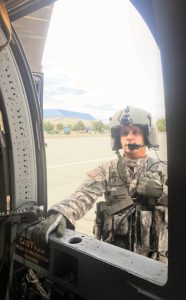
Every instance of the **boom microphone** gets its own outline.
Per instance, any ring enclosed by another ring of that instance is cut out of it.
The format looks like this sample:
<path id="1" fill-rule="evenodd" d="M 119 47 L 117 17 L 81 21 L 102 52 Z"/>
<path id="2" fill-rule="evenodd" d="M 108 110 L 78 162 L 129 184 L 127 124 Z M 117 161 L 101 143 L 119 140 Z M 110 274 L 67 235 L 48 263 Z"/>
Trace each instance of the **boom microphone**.
<path id="1" fill-rule="evenodd" d="M 140 148 L 145 146 L 143 145 L 139 145 L 141 144 L 132 143 L 134 144 L 128 144 L 128 149 L 131 150 L 139 149 Z"/>

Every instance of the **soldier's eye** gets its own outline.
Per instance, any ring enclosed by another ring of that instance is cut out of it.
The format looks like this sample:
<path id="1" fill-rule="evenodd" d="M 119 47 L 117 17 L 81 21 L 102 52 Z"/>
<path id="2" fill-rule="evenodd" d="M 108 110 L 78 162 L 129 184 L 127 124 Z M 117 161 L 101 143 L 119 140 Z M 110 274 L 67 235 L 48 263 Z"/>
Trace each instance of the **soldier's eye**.
<path id="1" fill-rule="evenodd" d="M 129 130 L 124 129 L 120 129 L 120 136 L 127 136 L 129 134 Z"/>
<path id="2" fill-rule="evenodd" d="M 133 135 L 140 135 L 141 132 L 137 129 L 135 130 L 133 130 Z"/>

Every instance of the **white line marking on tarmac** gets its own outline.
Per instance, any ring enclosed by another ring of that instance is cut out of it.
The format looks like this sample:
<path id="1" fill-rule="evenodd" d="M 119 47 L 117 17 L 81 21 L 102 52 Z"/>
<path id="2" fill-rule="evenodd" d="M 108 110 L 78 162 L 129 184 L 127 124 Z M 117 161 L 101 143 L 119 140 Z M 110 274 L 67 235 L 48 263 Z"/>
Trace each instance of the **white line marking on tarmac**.
<path id="1" fill-rule="evenodd" d="M 51 166 L 47 166 L 47 169 L 49 169 L 61 167 L 66 167 L 70 166 L 83 164 L 88 163 L 100 161 L 109 160 L 114 158 L 112 157 L 108 158 L 105 158 L 92 160 L 88 160 L 79 162 L 76 162 L 64 164 L 55 165 Z"/>

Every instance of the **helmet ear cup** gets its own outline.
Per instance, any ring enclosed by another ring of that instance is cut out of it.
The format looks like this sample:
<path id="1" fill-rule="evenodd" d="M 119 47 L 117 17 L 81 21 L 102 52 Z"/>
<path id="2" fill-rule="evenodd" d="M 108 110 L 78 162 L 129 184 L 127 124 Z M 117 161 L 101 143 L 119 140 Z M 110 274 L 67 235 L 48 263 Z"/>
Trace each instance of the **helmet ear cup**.
<path id="1" fill-rule="evenodd" d="M 111 142 L 112 150 L 117 150 L 122 148 L 120 141 L 120 137 L 119 128 L 113 127 L 111 129 Z"/>
<path id="2" fill-rule="evenodd" d="M 148 134 L 149 136 L 148 131 L 148 127 L 146 126 L 140 126 L 141 128 L 144 140 L 144 145 L 148 146 L 149 145 Z"/>
<path id="3" fill-rule="evenodd" d="M 157 128 L 153 123 L 151 130 L 151 131 L 147 137 L 148 137 L 149 146 L 150 144 L 151 146 L 149 147 L 155 148 L 159 148 L 158 137 L 158 132 Z"/>

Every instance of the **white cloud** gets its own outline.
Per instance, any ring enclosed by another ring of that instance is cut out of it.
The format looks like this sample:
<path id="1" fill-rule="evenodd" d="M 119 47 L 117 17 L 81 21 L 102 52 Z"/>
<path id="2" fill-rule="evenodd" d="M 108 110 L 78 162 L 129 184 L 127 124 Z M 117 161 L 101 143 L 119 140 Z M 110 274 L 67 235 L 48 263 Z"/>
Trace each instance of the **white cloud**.
<path id="1" fill-rule="evenodd" d="M 52 18 L 43 58 L 43 64 L 45 72 L 45 77 L 49 76 L 50 68 L 45 67 L 50 65 L 55 72 L 53 76 L 59 84 L 68 88 L 69 93 L 59 94 L 55 95 L 55 91 L 50 95 L 51 103 L 44 103 L 48 106 L 91 113 L 97 116 L 104 117 L 128 104 L 147 109 L 155 116 L 164 114 L 163 86 L 159 51 L 148 29 L 141 18 L 135 10 L 128 0 L 63 0 L 55 2 L 55 7 Z M 87 92 L 78 94 L 70 93 L 70 90 L 79 89 Z M 63 74 L 68 80 L 61 81 L 57 79 L 58 74 Z M 48 79 L 46 84 L 50 84 Z"/>

